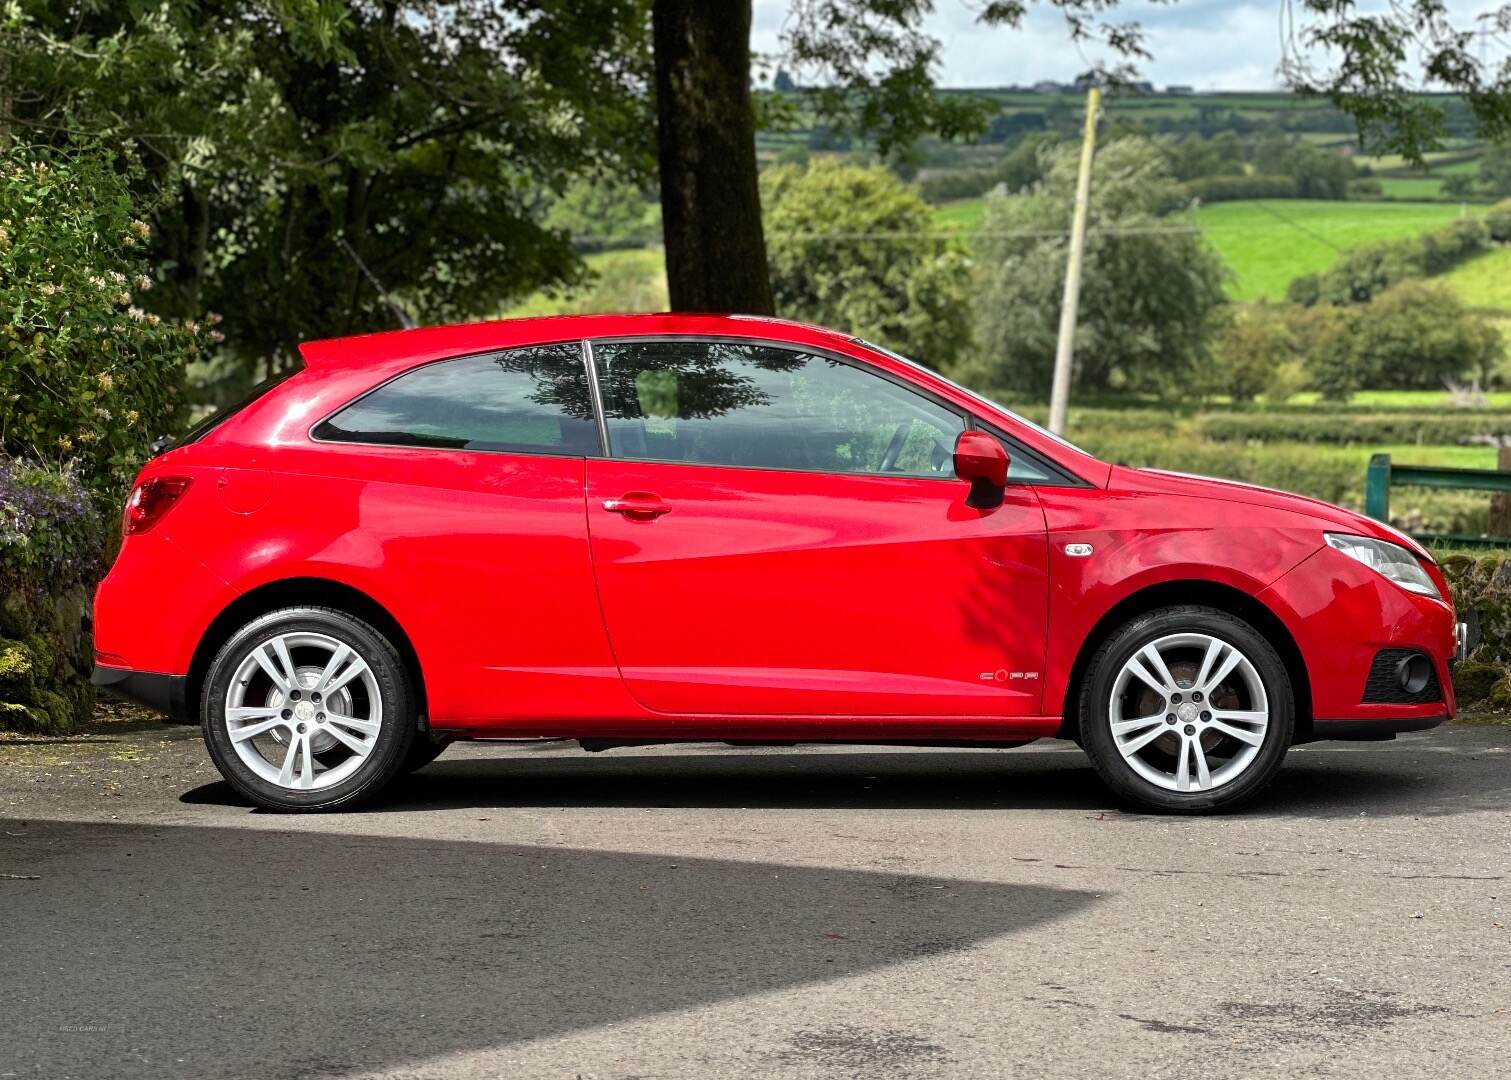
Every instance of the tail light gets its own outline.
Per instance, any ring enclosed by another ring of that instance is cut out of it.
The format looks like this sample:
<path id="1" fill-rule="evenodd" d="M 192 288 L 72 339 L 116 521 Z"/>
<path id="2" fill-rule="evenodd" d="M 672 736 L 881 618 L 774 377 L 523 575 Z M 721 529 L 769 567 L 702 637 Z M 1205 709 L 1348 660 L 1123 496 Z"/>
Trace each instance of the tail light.
<path id="1" fill-rule="evenodd" d="M 123 516 L 123 535 L 127 536 L 147 531 L 165 515 L 185 492 L 190 484 L 190 478 L 179 476 L 159 476 L 150 478 L 138 484 L 133 490 L 126 503 Z"/>

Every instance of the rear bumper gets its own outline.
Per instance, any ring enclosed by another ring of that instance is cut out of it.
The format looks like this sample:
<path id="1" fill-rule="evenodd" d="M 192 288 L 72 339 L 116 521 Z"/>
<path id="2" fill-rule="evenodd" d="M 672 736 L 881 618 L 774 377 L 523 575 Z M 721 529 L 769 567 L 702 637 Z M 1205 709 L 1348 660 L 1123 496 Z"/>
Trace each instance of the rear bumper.
<path id="1" fill-rule="evenodd" d="M 187 676 L 142 672 L 119 668 L 96 665 L 93 669 L 90 680 L 93 685 L 110 690 L 135 703 L 163 714 L 173 723 L 196 723 L 187 706 Z"/>

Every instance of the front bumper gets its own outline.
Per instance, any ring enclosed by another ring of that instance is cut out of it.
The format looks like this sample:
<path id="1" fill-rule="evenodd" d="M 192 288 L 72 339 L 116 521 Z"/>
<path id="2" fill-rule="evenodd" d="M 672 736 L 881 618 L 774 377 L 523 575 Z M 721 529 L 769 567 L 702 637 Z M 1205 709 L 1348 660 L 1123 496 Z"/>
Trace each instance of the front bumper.
<path id="1" fill-rule="evenodd" d="M 174 723 L 196 723 L 187 705 L 187 676 L 142 672 L 96 664 L 93 669 L 90 680 L 93 685 L 110 690 L 138 704 L 163 714 Z"/>
<path id="2" fill-rule="evenodd" d="M 1449 666 L 1461 645 L 1457 619 L 1450 603 L 1406 591 L 1357 561 L 1326 546 L 1270 586 L 1258 597 L 1280 616 L 1290 630 L 1304 662 L 1310 686 L 1310 732 L 1303 724 L 1297 738 L 1388 738 L 1401 731 L 1422 730 L 1452 718 L 1456 710 Z M 1387 703 L 1367 700 L 1366 688 L 1374 658 L 1384 650 L 1413 650 L 1425 654 L 1432 664 L 1440 692 L 1436 700 Z M 1446 583 L 1437 582 L 1446 597 Z"/>

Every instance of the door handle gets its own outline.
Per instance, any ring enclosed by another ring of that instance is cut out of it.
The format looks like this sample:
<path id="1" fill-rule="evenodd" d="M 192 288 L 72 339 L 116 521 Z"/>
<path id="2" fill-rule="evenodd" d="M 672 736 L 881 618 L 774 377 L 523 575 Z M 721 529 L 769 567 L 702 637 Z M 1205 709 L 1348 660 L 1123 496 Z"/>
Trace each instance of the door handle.
<path id="1" fill-rule="evenodd" d="M 673 508 L 654 495 L 642 493 L 632 493 L 621 497 L 606 500 L 601 504 L 606 511 L 618 513 L 630 518 L 638 518 L 653 519 L 669 512 Z"/>

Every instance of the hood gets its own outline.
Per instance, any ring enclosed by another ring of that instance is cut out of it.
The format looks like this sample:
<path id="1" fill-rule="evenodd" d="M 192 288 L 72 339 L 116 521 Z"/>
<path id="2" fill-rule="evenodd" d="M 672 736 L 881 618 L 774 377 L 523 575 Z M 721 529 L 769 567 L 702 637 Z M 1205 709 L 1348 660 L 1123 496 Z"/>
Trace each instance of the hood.
<path id="1" fill-rule="evenodd" d="M 1421 557 L 1432 560 L 1430 553 L 1417 541 L 1389 525 L 1356 512 L 1321 500 L 1245 483 L 1163 470 L 1119 466 L 1114 468 L 1108 487 L 1112 491 L 1124 490 L 1212 499 L 1234 504 L 1251 505 L 1286 511 L 1313 519 L 1324 530 L 1345 532 L 1382 540 L 1405 547 Z"/>

